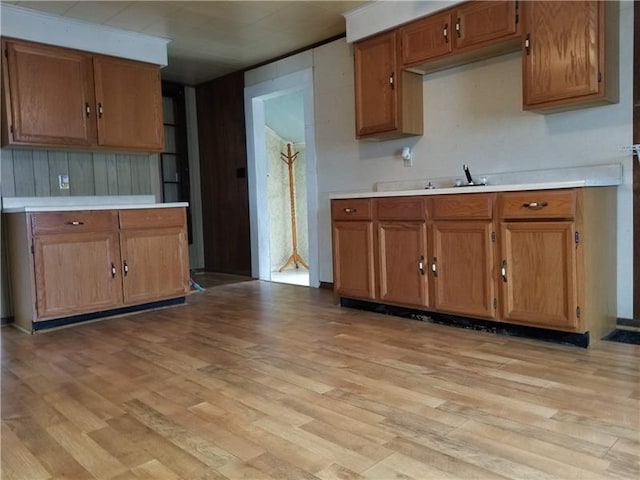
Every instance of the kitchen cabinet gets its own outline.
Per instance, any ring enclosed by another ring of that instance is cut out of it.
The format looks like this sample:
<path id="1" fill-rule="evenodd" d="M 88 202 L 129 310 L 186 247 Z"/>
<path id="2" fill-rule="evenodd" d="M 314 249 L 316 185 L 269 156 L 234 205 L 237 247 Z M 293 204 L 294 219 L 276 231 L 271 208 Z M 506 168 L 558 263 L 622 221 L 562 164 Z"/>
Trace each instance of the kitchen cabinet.
<path id="1" fill-rule="evenodd" d="M 161 151 L 163 147 L 162 106 L 160 75 L 158 66 L 87 53 L 74 50 L 3 38 L 3 96 L 5 103 L 2 113 L 2 146 L 66 147 L 93 150 Z"/>
<path id="2" fill-rule="evenodd" d="M 184 295 L 189 291 L 184 288 L 189 282 L 188 255 L 184 213 L 183 209 L 141 209 L 120 211 L 120 245 L 123 269 L 123 300 L 125 304 L 137 304 Z"/>
<path id="3" fill-rule="evenodd" d="M 96 118 L 92 111 L 94 107 L 94 89 L 91 56 L 81 52 L 35 44 L 9 41 L 3 41 L 4 58 L 3 85 L 5 103 L 2 114 L 3 132 L 2 144 L 40 144 L 64 146 L 88 146 L 96 143 Z"/>
<path id="4" fill-rule="evenodd" d="M 403 197 L 401 198 L 382 198 L 375 201 L 376 210 L 377 254 L 379 277 L 379 299 L 386 303 L 424 307 L 429 305 L 427 267 L 427 240 L 426 209 L 424 199 L 417 197 Z"/>
<path id="5" fill-rule="evenodd" d="M 102 310 L 114 308 L 121 302 L 121 289 L 116 267 L 120 265 L 117 230 L 117 212 L 80 212 L 72 214 L 35 214 L 32 219 L 34 268 L 37 317 L 42 319 L 73 315 L 95 310 Z"/>
<path id="6" fill-rule="evenodd" d="M 422 74 L 500 54 L 518 50 L 520 43 L 519 4 L 514 0 L 505 1 L 471 1 L 435 14 L 413 21 L 399 28 L 401 40 L 401 66 Z"/>
<path id="7" fill-rule="evenodd" d="M 422 105 L 422 79 L 420 75 L 400 70 L 397 57 L 398 47 L 396 30 L 355 43 L 354 49 L 356 138 L 385 139 L 423 134 Z"/>
<path id="8" fill-rule="evenodd" d="M 5 216 L 10 266 L 10 275 L 15 324 L 28 332 L 77 321 L 80 314 L 82 319 L 91 318 L 124 308 L 184 297 L 189 291 L 189 275 L 185 215 L 184 208 L 140 209 L 20 213 L 12 213 Z"/>
<path id="9" fill-rule="evenodd" d="M 430 312 L 553 330 L 576 336 L 569 340 L 583 346 L 616 328 L 616 218 L 610 213 L 616 209 L 616 190 L 609 187 L 497 192 L 489 190 L 485 193 L 440 193 L 436 190 L 425 190 L 424 195 L 375 197 L 332 199 L 334 282 L 334 292 L 338 297 L 368 300 L 375 303 L 409 308 Z"/>
<path id="10" fill-rule="evenodd" d="M 523 45 L 523 105 L 525 110 L 553 111 L 618 102 L 618 1 L 574 1 L 570 2 L 536 1 L 523 3 L 525 27 Z"/>
<path id="11" fill-rule="evenodd" d="M 376 291 L 374 257 L 374 234 L 372 218 L 372 202 L 368 199 L 352 199 L 350 200 L 335 200 L 331 201 L 333 256 L 334 290 L 337 295 L 351 298 L 372 300 L 377 298 Z"/>
<path id="12" fill-rule="evenodd" d="M 160 70 L 154 65 L 107 57 L 94 57 L 94 63 L 96 98 L 98 114 L 98 136 L 100 145 L 111 146 L 124 146 L 138 150 L 163 150 L 163 123 Z"/>
<path id="13" fill-rule="evenodd" d="M 434 305 L 435 311 L 486 318 L 495 318 L 497 301 L 494 291 L 494 249 L 495 235 L 492 218 L 493 210 L 493 194 L 462 194 L 438 196 L 433 199 L 432 256 L 430 260 L 430 269 L 432 276 Z"/>

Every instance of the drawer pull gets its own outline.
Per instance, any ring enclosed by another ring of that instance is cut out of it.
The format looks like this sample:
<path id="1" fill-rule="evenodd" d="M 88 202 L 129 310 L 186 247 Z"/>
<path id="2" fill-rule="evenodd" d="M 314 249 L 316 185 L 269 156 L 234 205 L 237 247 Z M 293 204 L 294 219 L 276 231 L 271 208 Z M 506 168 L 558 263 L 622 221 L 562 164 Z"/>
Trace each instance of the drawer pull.
<path id="1" fill-rule="evenodd" d="M 420 258 L 418 264 L 418 269 L 421 275 L 425 275 L 424 264 L 424 260 L 425 260 L 424 256 L 420 256 Z"/>
<path id="2" fill-rule="evenodd" d="M 539 210 L 549 205 L 548 204 L 545 200 L 540 202 L 528 202 L 523 204 L 523 207 L 526 208 L 533 210 Z"/>
<path id="3" fill-rule="evenodd" d="M 65 224 L 75 226 L 84 225 L 84 222 L 80 221 L 69 221 Z"/>
<path id="4" fill-rule="evenodd" d="M 348 208 L 344 208 L 343 211 L 348 214 L 355 213 L 357 212 L 357 209 L 355 208 L 346 207 Z"/>
<path id="5" fill-rule="evenodd" d="M 123 263 L 123 269 L 125 278 L 128 275 L 129 269 L 128 265 L 126 261 L 126 259 Z"/>
<path id="6" fill-rule="evenodd" d="M 431 267 L 433 274 L 434 278 L 438 276 L 437 269 L 437 257 L 433 257 L 433 259 Z"/>
<path id="7" fill-rule="evenodd" d="M 505 260 L 502 261 L 501 269 L 501 273 L 503 281 L 504 282 L 506 283 L 507 281 L 507 261 Z"/>
<path id="8" fill-rule="evenodd" d="M 114 263 L 111 263 L 111 272 L 112 278 L 115 278 L 116 274 L 116 268 Z"/>

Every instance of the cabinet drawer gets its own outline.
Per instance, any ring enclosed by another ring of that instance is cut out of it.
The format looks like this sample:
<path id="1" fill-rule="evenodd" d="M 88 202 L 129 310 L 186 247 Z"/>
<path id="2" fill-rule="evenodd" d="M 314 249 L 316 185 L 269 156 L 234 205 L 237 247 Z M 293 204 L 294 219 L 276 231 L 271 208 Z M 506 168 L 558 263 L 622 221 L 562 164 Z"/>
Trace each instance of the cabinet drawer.
<path id="1" fill-rule="evenodd" d="M 437 220 L 456 219 L 492 219 L 493 194 L 459 194 L 457 195 L 442 195 L 433 197 L 433 218 Z"/>
<path id="2" fill-rule="evenodd" d="M 150 227 L 167 227 L 184 226 L 185 222 L 185 212 L 183 207 L 178 208 L 163 208 L 141 209 L 119 210 L 120 226 L 121 229 L 149 228 Z"/>
<path id="3" fill-rule="evenodd" d="M 34 235 L 46 233 L 82 232 L 93 231 L 104 231 L 118 228 L 117 215 L 116 211 L 109 210 L 107 211 L 78 211 L 37 213 L 31 214 L 31 228 Z"/>
<path id="4" fill-rule="evenodd" d="M 376 200 L 377 216 L 379 220 L 426 220 L 425 197 L 396 197 L 394 198 L 384 198 Z"/>
<path id="5" fill-rule="evenodd" d="M 343 199 L 339 200 L 332 200 L 331 205 L 332 220 L 370 220 L 372 217 L 371 199 Z"/>
<path id="6" fill-rule="evenodd" d="M 576 190 L 550 190 L 544 191 L 508 192 L 500 194 L 498 198 L 499 212 L 501 219 L 507 219 L 554 218 L 574 218 L 576 213 L 577 194 Z"/>

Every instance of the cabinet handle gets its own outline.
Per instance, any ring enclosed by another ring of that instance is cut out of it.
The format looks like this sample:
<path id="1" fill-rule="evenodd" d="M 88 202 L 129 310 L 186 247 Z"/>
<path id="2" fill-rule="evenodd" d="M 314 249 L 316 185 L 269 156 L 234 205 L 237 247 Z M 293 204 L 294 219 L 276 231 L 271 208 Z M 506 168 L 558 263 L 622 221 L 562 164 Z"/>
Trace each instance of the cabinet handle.
<path id="1" fill-rule="evenodd" d="M 65 225 L 69 225 L 76 226 L 84 225 L 84 222 L 80 221 L 69 221 L 65 223 L 67 224 Z"/>
<path id="2" fill-rule="evenodd" d="M 540 202 L 528 202 L 523 204 L 523 207 L 526 208 L 533 210 L 539 210 L 549 205 L 548 204 L 545 200 Z"/>
<path id="3" fill-rule="evenodd" d="M 111 272 L 112 278 L 115 278 L 116 274 L 116 268 L 114 263 L 111 263 Z"/>
<path id="4" fill-rule="evenodd" d="M 392 91 L 393 90 L 395 89 L 395 84 L 394 80 L 395 72 L 393 72 L 390 74 L 389 81 Z"/>
<path id="5" fill-rule="evenodd" d="M 355 208 L 346 207 L 348 208 L 344 208 L 343 211 L 348 214 L 355 213 L 357 212 L 357 209 Z"/>
<path id="6" fill-rule="evenodd" d="M 90 106 L 88 102 L 86 102 L 85 105 L 85 111 L 86 117 L 89 117 L 91 112 L 91 110 Z"/>
<path id="7" fill-rule="evenodd" d="M 436 277 L 438 276 L 437 269 L 437 257 L 433 257 L 432 266 L 431 264 L 431 269 L 433 273 L 433 276 Z"/>
<path id="8" fill-rule="evenodd" d="M 459 17 L 456 22 L 455 28 L 458 39 L 459 38 L 461 37 L 461 21 Z"/>
<path id="9" fill-rule="evenodd" d="M 103 108 L 101 103 L 98 103 L 98 118 L 102 118 L 103 114 Z"/>
<path id="10" fill-rule="evenodd" d="M 501 273 L 503 281 L 504 282 L 506 283 L 507 281 L 507 264 L 506 260 L 503 260 L 502 262 L 501 269 Z"/>
<path id="11" fill-rule="evenodd" d="M 448 23 L 446 23 L 443 29 L 443 34 L 445 42 L 446 43 L 450 42 L 449 41 L 448 36 Z"/>
<path id="12" fill-rule="evenodd" d="M 126 260 L 123 262 L 123 266 L 124 276 L 126 277 L 128 274 L 129 268 L 127 263 Z"/>
<path id="13" fill-rule="evenodd" d="M 527 34 L 525 38 L 524 44 L 526 56 L 530 54 L 530 48 L 531 44 L 530 39 L 530 34 Z"/>
<path id="14" fill-rule="evenodd" d="M 420 256 L 420 258 L 418 264 L 418 269 L 421 275 L 423 275 L 425 274 L 424 265 L 424 260 L 425 260 L 424 256 Z"/>

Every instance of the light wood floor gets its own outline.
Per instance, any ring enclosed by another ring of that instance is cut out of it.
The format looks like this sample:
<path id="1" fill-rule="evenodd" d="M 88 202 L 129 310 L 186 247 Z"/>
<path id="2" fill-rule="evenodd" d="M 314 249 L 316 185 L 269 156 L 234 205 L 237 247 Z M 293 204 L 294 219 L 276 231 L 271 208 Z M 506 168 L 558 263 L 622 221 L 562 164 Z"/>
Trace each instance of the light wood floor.
<path id="1" fill-rule="evenodd" d="M 2 331 L 2 479 L 90 478 L 279 479 L 447 479 L 451 478 L 576 479 L 639 479 L 640 346 L 602 343 L 588 350 L 489 334 L 341 308 L 333 305 L 331 292 L 255 281 L 217 287 L 188 297 L 188 305 L 89 324 L 33 336 L 6 327 Z"/>

